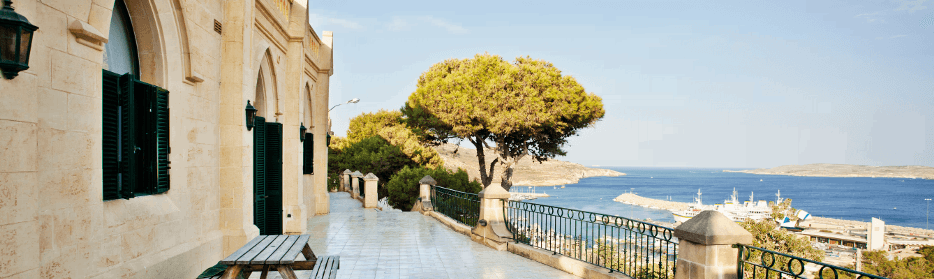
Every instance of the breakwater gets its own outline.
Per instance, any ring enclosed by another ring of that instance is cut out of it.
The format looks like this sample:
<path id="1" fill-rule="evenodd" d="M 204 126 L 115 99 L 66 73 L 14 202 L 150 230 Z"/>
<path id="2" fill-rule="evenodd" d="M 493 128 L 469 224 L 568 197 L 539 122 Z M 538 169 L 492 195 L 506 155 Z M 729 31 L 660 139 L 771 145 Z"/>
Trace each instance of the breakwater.
<path id="1" fill-rule="evenodd" d="M 688 203 L 660 200 L 638 196 L 638 195 L 630 193 L 625 193 L 620 195 L 612 200 L 622 203 L 641 206 L 656 209 L 662 209 L 671 211 L 684 210 L 690 208 Z"/>

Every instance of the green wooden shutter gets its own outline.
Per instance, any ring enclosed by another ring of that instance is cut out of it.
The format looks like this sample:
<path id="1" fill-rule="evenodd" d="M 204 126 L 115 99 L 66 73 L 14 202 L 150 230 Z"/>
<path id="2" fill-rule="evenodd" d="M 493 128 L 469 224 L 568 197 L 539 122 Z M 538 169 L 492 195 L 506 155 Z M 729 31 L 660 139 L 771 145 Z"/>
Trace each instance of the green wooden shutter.
<path id="1" fill-rule="evenodd" d="M 253 179 L 254 207 L 254 224 L 259 228 L 261 236 L 269 234 L 266 228 L 266 181 L 265 177 L 266 171 L 266 154 L 265 145 L 266 131 L 265 118 L 257 116 L 254 121 L 253 134 L 253 147 L 254 151 L 253 162 L 254 175 Z"/>
<path id="2" fill-rule="evenodd" d="M 120 168 L 119 170 L 120 149 L 119 145 L 120 129 L 119 125 L 121 116 L 119 110 L 120 104 L 119 75 L 106 70 L 102 70 L 102 138 L 103 200 L 111 200 L 121 198 L 120 191 L 119 178 Z"/>
<path id="3" fill-rule="evenodd" d="M 120 197 L 126 199 L 134 197 L 133 188 L 137 184 L 138 176 L 137 145 L 137 124 L 136 95 L 133 91 L 134 87 L 133 77 L 130 73 L 120 77 L 119 81 L 120 97 L 120 129 L 121 151 L 120 157 L 121 178 Z"/>
<path id="4" fill-rule="evenodd" d="M 313 174 L 313 160 L 314 142 L 313 133 L 305 133 L 305 139 L 303 143 L 303 174 Z"/>
<path id="5" fill-rule="evenodd" d="M 282 234 L 282 127 L 282 123 L 266 123 L 266 196 L 266 218 L 267 234 Z"/>
<path id="6" fill-rule="evenodd" d="M 170 183 L 169 176 L 170 163 L 168 155 L 171 151 L 169 144 L 169 137 L 170 133 L 169 124 L 169 110 L 168 106 L 169 100 L 169 92 L 161 88 L 156 88 L 155 92 L 154 113 L 155 134 L 156 166 L 156 171 L 155 175 L 156 181 L 154 193 L 163 193 L 169 190 Z"/>

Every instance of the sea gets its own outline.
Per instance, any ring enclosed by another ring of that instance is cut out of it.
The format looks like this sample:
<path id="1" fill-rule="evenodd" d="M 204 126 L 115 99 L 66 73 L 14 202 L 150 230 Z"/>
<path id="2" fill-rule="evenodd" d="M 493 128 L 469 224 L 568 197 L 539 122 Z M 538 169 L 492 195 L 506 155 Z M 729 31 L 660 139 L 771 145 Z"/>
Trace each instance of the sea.
<path id="1" fill-rule="evenodd" d="M 902 178 L 868 178 L 812 177 L 769 175 L 723 172 L 723 169 L 688 168 L 626 167 L 598 167 L 627 173 L 619 177 L 594 177 L 581 179 L 578 184 L 533 187 L 535 192 L 546 193 L 551 197 L 534 199 L 529 202 L 632 218 L 674 222 L 670 211 L 625 204 L 612 200 L 621 194 L 632 192 L 642 197 L 691 203 L 700 189 L 703 203 L 707 205 L 722 203 L 729 198 L 735 188 L 740 202 L 747 201 L 753 192 L 755 200 L 775 201 L 779 190 L 782 198 L 792 200 L 792 207 L 807 211 L 813 216 L 868 222 L 874 217 L 883 220 L 886 224 L 920 228 L 928 228 L 929 201 L 925 198 L 934 199 L 934 180 Z M 515 185 L 512 191 L 530 191 L 528 186 Z"/>

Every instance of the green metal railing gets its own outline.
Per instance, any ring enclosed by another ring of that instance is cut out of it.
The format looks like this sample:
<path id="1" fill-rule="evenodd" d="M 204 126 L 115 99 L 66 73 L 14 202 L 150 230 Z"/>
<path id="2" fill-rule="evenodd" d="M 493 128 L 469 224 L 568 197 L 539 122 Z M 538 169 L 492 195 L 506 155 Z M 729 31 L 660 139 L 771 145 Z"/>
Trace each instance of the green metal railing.
<path id="1" fill-rule="evenodd" d="M 431 200 L 434 210 L 459 222 L 468 226 L 475 227 L 479 219 L 480 207 L 480 201 L 477 194 L 458 191 L 438 186 L 431 186 Z"/>
<path id="2" fill-rule="evenodd" d="M 525 244 L 607 268 L 614 272 L 620 272 L 634 278 L 674 278 L 678 246 L 677 240 L 673 235 L 673 229 L 622 217 L 519 201 L 508 201 L 504 212 L 508 227 L 516 242 Z"/>
<path id="3" fill-rule="evenodd" d="M 816 278 L 827 279 L 848 278 L 865 279 L 863 278 L 886 279 L 886 278 L 824 263 L 757 247 L 740 244 L 734 244 L 733 247 L 738 249 L 737 273 L 739 279 L 746 278 Z M 816 274 L 810 274 L 804 270 L 807 265 L 813 266 L 812 270 L 816 270 Z"/>

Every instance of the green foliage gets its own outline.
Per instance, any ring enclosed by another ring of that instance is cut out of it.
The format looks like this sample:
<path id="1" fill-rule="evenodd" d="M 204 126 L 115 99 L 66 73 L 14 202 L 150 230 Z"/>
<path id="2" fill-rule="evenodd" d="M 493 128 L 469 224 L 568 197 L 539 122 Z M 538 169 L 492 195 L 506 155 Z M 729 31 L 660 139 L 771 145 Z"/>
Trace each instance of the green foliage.
<path id="1" fill-rule="evenodd" d="M 411 95 L 402 110 L 404 121 L 415 133 L 419 139 L 437 144 L 455 138 L 468 140 L 477 148 L 482 182 L 485 187 L 491 183 L 497 162 L 503 172 L 503 187 L 509 188 L 513 165 L 523 156 L 530 155 L 539 161 L 559 155 L 566 155 L 562 147 L 568 137 L 576 135 L 577 131 L 593 124 L 604 116 L 601 98 L 586 91 L 573 77 L 565 76 L 549 62 L 519 56 L 512 65 L 496 55 L 479 54 L 471 59 L 453 59 L 435 64 L 419 78 L 416 91 Z M 486 160 L 483 149 L 492 143 L 495 151 L 490 161 Z"/>
<path id="2" fill-rule="evenodd" d="M 753 221 L 751 218 L 740 224 L 743 228 L 752 234 L 753 238 L 753 246 L 820 262 L 824 260 L 824 252 L 812 246 L 810 242 L 807 238 L 800 238 L 792 233 L 778 229 L 777 224 L 770 220 Z M 787 270 L 788 266 L 789 258 L 775 254 L 775 264 L 772 269 L 783 270 Z M 761 251 L 747 250 L 750 254 L 748 259 L 761 259 Z M 795 273 L 799 272 L 803 267 L 792 261 L 791 270 Z M 752 278 L 752 269 L 747 269 L 747 277 Z M 765 278 L 763 273 L 756 273 L 756 278 Z"/>
<path id="3" fill-rule="evenodd" d="M 388 191 L 388 204 L 394 208 L 404 210 L 410 210 L 419 196 L 419 180 L 428 175 L 435 179 L 439 186 L 459 191 L 471 193 L 478 193 L 483 187 L 477 182 L 469 181 L 468 175 L 464 170 L 460 169 L 455 173 L 441 167 L 433 168 L 406 166 L 391 176 L 386 187 Z"/>
<path id="4" fill-rule="evenodd" d="M 386 182 L 393 174 L 407 166 L 417 166 L 417 163 L 408 157 L 400 148 L 393 145 L 381 137 L 377 136 L 373 136 L 361 140 L 355 143 L 349 144 L 342 139 L 336 140 L 332 140 L 332 147 L 336 144 L 346 146 L 342 149 L 333 149 L 328 157 L 328 161 L 329 173 L 337 174 L 342 173 L 344 169 L 357 170 L 364 174 L 371 173 L 380 178 L 379 185 L 385 185 Z M 379 198 L 385 197 L 386 193 L 384 189 L 379 189 Z"/>
<path id="5" fill-rule="evenodd" d="M 752 246 L 779 252 L 816 261 L 822 261 L 824 258 L 824 252 L 812 246 L 810 242 L 806 237 L 800 238 L 792 233 L 778 229 L 778 227 L 773 221 L 769 220 L 755 221 L 750 219 L 740 224 L 741 226 L 752 234 L 753 238 L 753 242 Z"/>
<path id="6" fill-rule="evenodd" d="M 864 251 L 862 260 L 863 272 L 890 278 L 918 279 L 923 278 L 934 278 L 934 246 L 924 246 L 918 251 L 923 257 L 912 257 L 900 259 L 889 260 L 886 251 Z"/>
<path id="7" fill-rule="evenodd" d="M 402 113 L 398 111 L 389 111 L 380 109 L 378 112 L 372 113 L 363 113 L 351 119 L 347 134 L 347 139 L 352 142 L 357 142 L 367 138 L 379 135 L 379 131 L 386 127 L 397 126 L 402 125 Z"/>
<path id="8" fill-rule="evenodd" d="M 347 138 L 339 140 L 331 145 L 338 149 L 342 149 L 368 138 L 378 136 L 384 139 L 393 145 L 399 147 L 402 152 L 417 164 L 427 166 L 432 168 L 442 166 L 443 162 L 439 154 L 435 150 L 421 144 L 419 138 L 407 127 L 403 124 L 401 119 L 402 113 L 398 111 L 393 111 L 381 110 L 374 113 L 364 113 L 355 117 L 350 121 Z"/>

